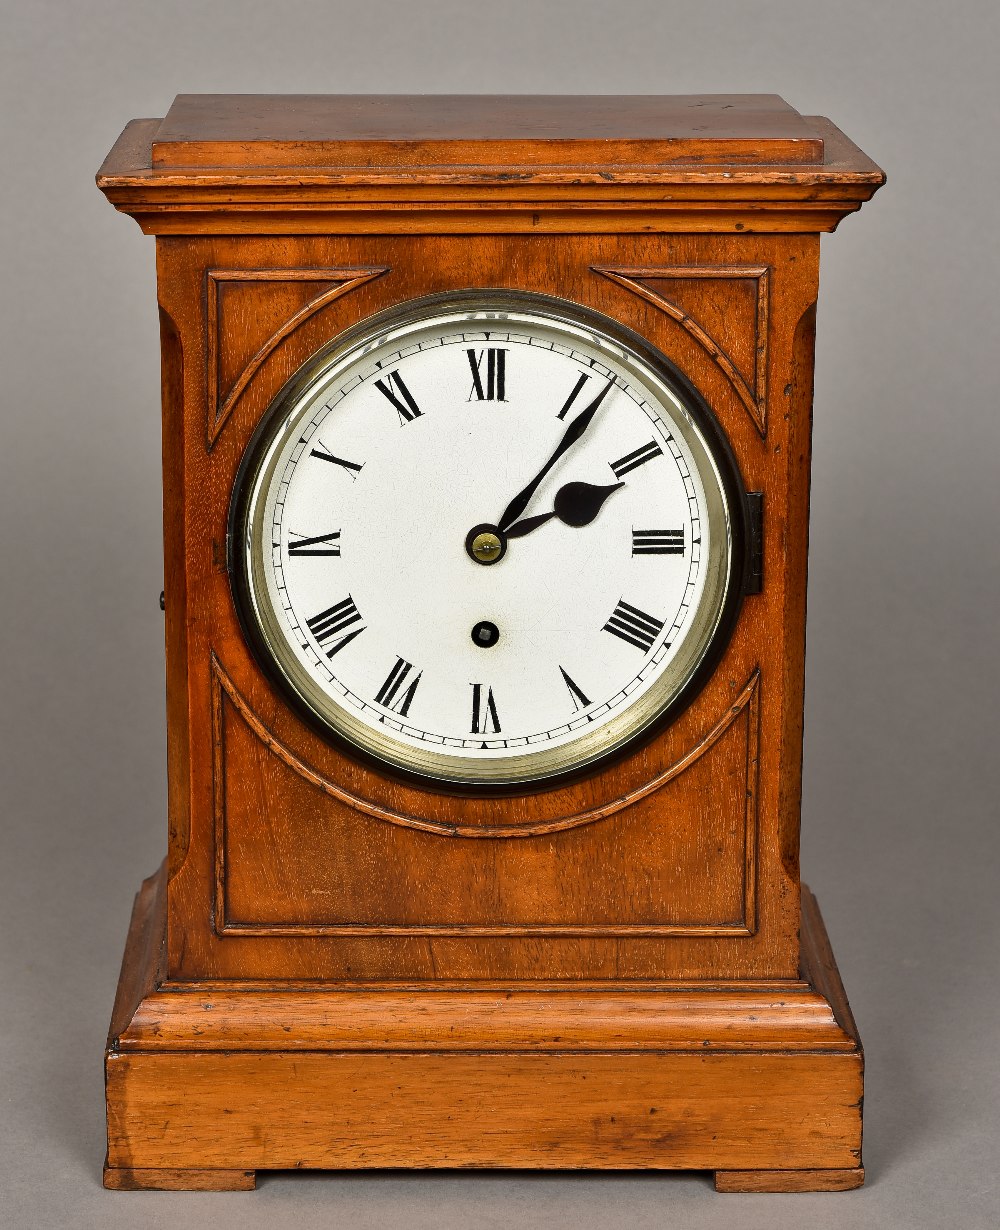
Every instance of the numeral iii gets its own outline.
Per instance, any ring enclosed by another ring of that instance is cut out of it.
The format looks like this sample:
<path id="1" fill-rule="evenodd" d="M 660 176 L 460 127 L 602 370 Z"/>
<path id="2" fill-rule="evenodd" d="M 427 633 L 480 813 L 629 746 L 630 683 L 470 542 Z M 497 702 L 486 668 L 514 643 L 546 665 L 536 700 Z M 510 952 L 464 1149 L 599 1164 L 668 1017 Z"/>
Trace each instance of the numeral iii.
<path id="1" fill-rule="evenodd" d="M 683 526 L 681 529 L 648 530 L 633 530 L 633 555 L 646 554 L 674 554 L 683 555 L 685 551 L 684 532 Z"/>

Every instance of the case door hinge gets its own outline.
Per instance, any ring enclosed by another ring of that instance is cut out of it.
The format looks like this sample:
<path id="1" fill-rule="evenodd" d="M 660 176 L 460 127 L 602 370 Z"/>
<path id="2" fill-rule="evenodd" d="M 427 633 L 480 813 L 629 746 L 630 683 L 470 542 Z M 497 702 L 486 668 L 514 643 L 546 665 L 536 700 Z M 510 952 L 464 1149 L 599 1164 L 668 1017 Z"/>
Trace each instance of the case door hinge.
<path id="1" fill-rule="evenodd" d="M 758 492 L 747 493 L 748 527 L 748 540 L 747 564 L 744 587 L 744 594 L 757 594 L 762 591 L 763 579 L 763 492 Z"/>

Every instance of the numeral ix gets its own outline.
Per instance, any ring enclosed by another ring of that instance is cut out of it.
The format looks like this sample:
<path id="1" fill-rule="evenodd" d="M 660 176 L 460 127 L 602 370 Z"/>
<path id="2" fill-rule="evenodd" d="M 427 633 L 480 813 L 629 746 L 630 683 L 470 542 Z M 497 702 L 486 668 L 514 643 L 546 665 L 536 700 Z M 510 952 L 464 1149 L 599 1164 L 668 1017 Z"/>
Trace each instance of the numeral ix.
<path id="1" fill-rule="evenodd" d="M 300 537 L 293 541 L 289 539 L 288 550 L 289 558 L 295 558 L 311 556 L 340 556 L 340 531 L 336 531 L 329 534 L 315 537 Z"/>

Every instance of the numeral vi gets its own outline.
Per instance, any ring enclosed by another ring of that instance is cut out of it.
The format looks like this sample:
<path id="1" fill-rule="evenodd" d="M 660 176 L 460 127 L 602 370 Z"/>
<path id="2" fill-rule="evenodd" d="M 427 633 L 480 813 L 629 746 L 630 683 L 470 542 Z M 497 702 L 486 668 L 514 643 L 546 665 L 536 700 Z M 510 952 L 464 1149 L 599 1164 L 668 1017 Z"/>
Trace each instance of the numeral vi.
<path id="1" fill-rule="evenodd" d="M 500 733 L 501 729 L 495 702 L 491 688 L 487 688 L 484 696 L 482 683 L 471 684 L 473 690 L 472 705 L 471 733 L 478 734 Z"/>

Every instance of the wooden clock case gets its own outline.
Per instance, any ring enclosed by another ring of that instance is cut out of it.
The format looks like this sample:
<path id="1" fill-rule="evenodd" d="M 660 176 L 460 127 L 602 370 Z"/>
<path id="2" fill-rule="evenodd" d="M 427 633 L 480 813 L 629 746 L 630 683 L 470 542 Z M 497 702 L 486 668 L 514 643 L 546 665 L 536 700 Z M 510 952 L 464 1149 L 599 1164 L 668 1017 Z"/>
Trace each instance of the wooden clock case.
<path id="1" fill-rule="evenodd" d="M 713 1170 L 720 1190 L 840 1190 L 861 1184 L 862 1049 L 815 903 L 800 883 L 798 859 L 811 397 L 819 238 L 876 191 L 883 174 L 827 120 L 802 117 L 776 97 L 600 98 L 179 96 L 165 119 L 130 123 L 97 178 L 108 198 L 155 237 L 162 345 L 169 848 L 166 862 L 137 895 L 106 1052 L 109 1188 L 252 1188 L 257 1169 L 391 1167 L 691 1168 Z M 379 311 L 428 294 L 480 287 L 544 292 L 598 310 L 648 339 L 700 390 L 729 440 L 748 491 L 763 493 L 759 592 L 749 593 L 712 677 L 679 717 L 640 746 L 574 782 L 488 797 L 405 781 L 349 755 L 303 723 L 259 668 L 240 631 L 227 570 L 227 519 L 234 480 L 251 436 L 274 396 L 307 358 L 340 332 Z"/>

